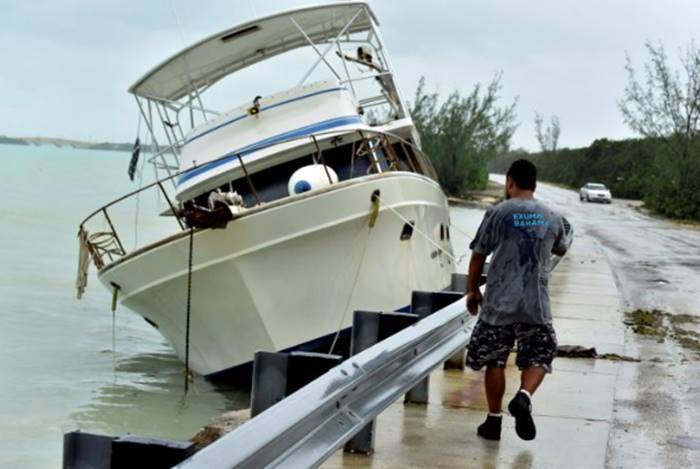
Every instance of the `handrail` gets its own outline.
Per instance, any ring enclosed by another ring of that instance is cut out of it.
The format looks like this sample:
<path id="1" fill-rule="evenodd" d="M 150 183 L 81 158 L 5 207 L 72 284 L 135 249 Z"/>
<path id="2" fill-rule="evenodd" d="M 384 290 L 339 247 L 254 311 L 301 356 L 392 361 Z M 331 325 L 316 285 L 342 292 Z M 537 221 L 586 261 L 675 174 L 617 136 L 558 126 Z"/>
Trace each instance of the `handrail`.
<path id="1" fill-rule="evenodd" d="M 107 256 L 112 264 L 115 255 L 119 260 L 128 254 L 115 226 L 108 213 L 108 209 L 147 190 L 157 187 L 162 194 L 178 224 L 181 233 L 187 228 L 178 210 L 177 205 L 168 194 L 163 185 L 167 180 L 175 186 L 174 179 L 192 170 L 233 156 L 237 158 L 257 202 L 256 207 L 260 207 L 261 201 L 253 185 L 240 153 L 230 153 L 213 160 L 173 173 L 168 170 L 168 175 L 109 202 L 91 213 L 79 224 L 78 235 L 81 246 L 81 252 L 87 252 L 98 270 L 105 267 L 103 256 Z M 254 152 L 291 142 L 309 140 L 309 144 L 314 145 L 317 151 L 321 151 L 317 138 L 326 135 L 333 135 L 358 133 L 360 141 L 367 146 L 368 155 L 378 173 L 380 172 L 374 151 L 376 146 L 386 147 L 387 158 L 391 159 L 393 149 L 390 144 L 389 137 L 397 141 L 402 147 L 409 144 L 414 154 L 405 153 L 412 171 L 437 179 L 429 158 L 415 144 L 389 132 L 373 129 L 351 128 L 353 129 L 329 130 L 305 136 L 285 139 L 284 141 L 252 146 Z M 95 243 L 89 234 L 86 224 L 101 213 L 109 227 L 109 231 L 100 231 L 100 244 Z M 77 284 L 79 293 L 85 288 L 87 270 L 90 264 L 79 260 Z M 156 157 L 173 148 L 172 145 L 153 156 Z M 418 172 L 412 159 L 416 159 L 419 167 Z M 397 165 L 392 163 L 388 171 L 395 169 Z M 139 236 L 137 229 L 135 240 Z M 372 142 L 377 138 L 379 142 Z M 110 244 L 116 246 L 111 249 Z"/>
<path id="2" fill-rule="evenodd" d="M 82 220 L 79 226 L 82 227 L 92 218 L 104 210 L 116 204 L 165 182 L 169 181 L 195 169 L 205 166 L 236 155 L 235 153 L 224 155 L 216 159 L 205 162 L 177 172 L 157 180 L 140 188 L 115 199 L 95 210 Z M 295 137 L 272 143 L 255 146 L 255 151 L 263 150 L 272 147 L 295 141 L 299 141 L 325 135 L 336 134 L 344 130 L 328 130 L 301 137 Z M 392 133 L 370 129 L 361 129 L 365 132 L 372 134 L 372 136 L 381 135 L 389 136 L 403 144 L 408 145 L 422 156 L 429 162 L 430 161 L 426 154 L 413 143 L 406 140 Z M 356 131 L 355 129 L 345 129 L 348 133 Z M 313 143 L 312 139 L 309 143 Z"/>
<path id="3" fill-rule="evenodd" d="M 185 228 L 174 209 L 174 205 L 163 188 L 163 183 L 174 179 L 190 171 L 236 155 L 237 154 L 227 154 L 218 158 L 175 172 L 133 191 L 127 193 L 113 200 L 97 209 L 92 212 L 80 222 L 79 227 L 84 228 L 87 223 L 94 217 L 109 208 L 140 193 L 159 186 L 160 190 L 165 193 L 165 197 L 179 224 L 181 229 Z M 412 142 L 410 142 L 395 134 L 378 130 L 368 129 L 347 129 L 343 130 L 329 130 L 299 137 L 289 138 L 279 142 L 267 143 L 255 147 L 255 151 L 259 151 L 279 145 L 296 141 L 302 141 L 308 139 L 310 144 L 314 144 L 314 139 L 327 135 L 336 135 L 341 132 L 348 133 L 352 133 L 360 130 L 370 135 L 364 137 L 365 141 L 368 138 L 374 138 L 378 136 L 390 137 L 403 145 L 408 145 L 416 152 L 421 155 L 428 164 L 431 165 L 430 160 L 425 153 Z M 114 227 L 112 227 L 112 231 L 116 234 Z M 364 139 L 360 137 L 358 140 Z"/>

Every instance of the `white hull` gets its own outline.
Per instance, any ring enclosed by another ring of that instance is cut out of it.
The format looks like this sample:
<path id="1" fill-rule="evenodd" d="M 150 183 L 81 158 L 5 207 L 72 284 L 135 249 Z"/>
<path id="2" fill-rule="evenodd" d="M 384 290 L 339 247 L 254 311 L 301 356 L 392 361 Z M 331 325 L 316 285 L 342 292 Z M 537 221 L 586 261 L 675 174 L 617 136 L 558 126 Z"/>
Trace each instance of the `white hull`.
<path id="1" fill-rule="evenodd" d="M 393 311 L 409 303 L 411 290 L 437 290 L 448 286 L 454 266 L 450 259 L 416 231 L 422 231 L 448 252 L 452 252 L 449 239 L 440 240 L 440 225 L 449 226 L 449 215 L 446 197 L 437 183 L 426 177 L 411 173 L 393 172 L 350 180 L 336 185 L 331 189 L 289 199 L 284 203 L 263 207 L 230 222 L 225 229 L 197 231 L 194 240 L 190 348 L 190 367 L 198 373 L 208 375 L 251 361 L 256 350 L 283 350 L 335 332 L 351 325 L 353 309 Z M 170 342 L 179 357 L 184 361 L 187 282 L 188 236 L 184 235 L 126 257 L 101 271 L 98 277 L 108 287 L 112 281 L 120 286 L 120 303 L 156 324 L 160 333 Z M 381 194 L 382 205 L 375 227 L 368 228 L 372 192 L 378 189 Z M 417 223 L 411 240 L 401 241 L 400 236 L 404 223 L 388 206 Z"/>

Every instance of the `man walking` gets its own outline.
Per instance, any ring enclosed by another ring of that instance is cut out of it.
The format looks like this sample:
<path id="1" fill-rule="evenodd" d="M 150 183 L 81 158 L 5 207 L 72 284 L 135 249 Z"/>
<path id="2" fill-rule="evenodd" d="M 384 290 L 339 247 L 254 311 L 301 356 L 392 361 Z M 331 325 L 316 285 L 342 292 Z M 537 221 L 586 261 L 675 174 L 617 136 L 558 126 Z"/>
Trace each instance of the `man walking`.
<path id="1" fill-rule="evenodd" d="M 534 198 L 537 172 L 535 164 L 523 159 L 512 163 L 506 177 L 506 200 L 488 210 L 470 247 L 472 254 L 469 266 L 469 282 L 466 308 L 475 316 L 481 304 L 481 311 L 468 347 L 467 363 L 476 371 L 486 366 L 485 388 L 489 412 L 485 422 L 478 427 L 477 433 L 485 439 L 499 440 L 501 435 L 502 401 L 505 390 L 505 366 L 513 346 L 517 342 L 516 364 L 521 371 L 520 389 L 509 403 L 508 410 L 515 419 L 516 434 L 524 440 L 533 440 L 537 433 L 532 415 L 531 398 L 547 372 L 551 372 L 551 364 L 557 350 L 557 342 L 551 316 L 548 288 L 551 253 L 562 255 L 566 252 L 563 218 Z M 484 297 L 478 288 L 486 257 L 493 252 L 487 277 Z"/>

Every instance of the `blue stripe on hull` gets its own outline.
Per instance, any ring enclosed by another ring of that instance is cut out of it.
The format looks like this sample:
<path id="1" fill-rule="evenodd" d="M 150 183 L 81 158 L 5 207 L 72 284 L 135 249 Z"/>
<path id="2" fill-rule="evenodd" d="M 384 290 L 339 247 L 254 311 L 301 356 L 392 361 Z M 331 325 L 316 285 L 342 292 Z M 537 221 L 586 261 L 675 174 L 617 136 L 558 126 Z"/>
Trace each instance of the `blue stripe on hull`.
<path id="1" fill-rule="evenodd" d="M 219 167 L 237 159 L 239 154 L 242 157 L 261 149 L 267 146 L 310 135 L 337 127 L 352 124 L 362 124 L 360 116 L 354 115 L 352 116 L 345 116 L 331 119 L 312 124 L 267 138 L 233 151 L 211 162 L 189 171 L 180 176 L 178 183 L 179 185 L 190 179 Z"/>

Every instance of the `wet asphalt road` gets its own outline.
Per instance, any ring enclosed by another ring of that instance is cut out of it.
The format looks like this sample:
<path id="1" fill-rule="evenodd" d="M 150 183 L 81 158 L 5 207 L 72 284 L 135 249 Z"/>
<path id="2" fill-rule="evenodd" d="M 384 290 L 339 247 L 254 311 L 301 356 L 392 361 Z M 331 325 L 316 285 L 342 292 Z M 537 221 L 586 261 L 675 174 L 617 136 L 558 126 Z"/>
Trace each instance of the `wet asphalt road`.
<path id="1" fill-rule="evenodd" d="M 626 325 L 624 354 L 639 359 L 640 363 L 622 362 L 617 381 L 613 424 L 608 445 L 608 467 L 700 467 L 700 352 L 690 343 L 682 343 L 676 332 L 681 332 L 683 337 L 700 340 L 700 229 L 696 226 L 690 226 L 650 216 L 640 211 L 638 202 L 615 200 L 609 205 L 581 202 L 576 192 L 541 183 L 535 195 L 570 220 L 577 234 L 593 236 L 597 239 L 613 270 L 620 295 L 622 312 L 629 312 L 638 309 L 657 309 L 669 314 L 664 316 L 663 328 L 666 332 L 656 337 L 641 336 Z M 502 177 L 494 176 L 495 181 L 503 181 Z M 674 329 L 674 322 L 684 329 Z"/>

